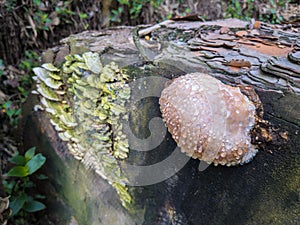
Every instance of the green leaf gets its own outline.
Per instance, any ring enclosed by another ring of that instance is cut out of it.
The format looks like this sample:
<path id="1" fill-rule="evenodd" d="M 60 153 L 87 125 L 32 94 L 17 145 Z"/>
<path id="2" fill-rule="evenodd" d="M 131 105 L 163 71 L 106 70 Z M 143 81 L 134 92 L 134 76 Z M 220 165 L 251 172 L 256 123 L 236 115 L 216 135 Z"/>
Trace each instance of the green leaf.
<path id="1" fill-rule="evenodd" d="M 37 179 L 42 180 L 44 180 L 49 179 L 47 178 L 49 177 L 44 174 L 39 174 L 37 177 Z"/>
<path id="2" fill-rule="evenodd" d="M 10 195 L 11 195 L 12 191 L 15 186 L 16 182 L 15 180 L 9 182 L 5 180 L 3 180 L 2 183 L 6 192 Z"/>
<path id="3" fill-rule="evenodd" d="M 24 204 L 26 200 L 26 196 L 24 193 L 12 201 L 10 203 L 10 207 L 12 210 L 12 216 L 16 215 L 24 205 Z"/>
<path id="4" fill-rule="evenodd" d="M 22 113 L 22 109 L 21 108 L 17 109 L 14 113 L 14 116 L 18 116 Z"/>
<path id="5" fill-rule="evenodd" d="M 34 173 L 36 171 L 45 163 L 46 159 L 41 153 L 40 153 L 36 155 L 31 159 L 29 160 L 25 166 L 28 168 L 28 173 L 29 175 Z"/>
<path id="6" fill-rule="evenodd" d="M 33 148 L 28 149 L 25 154 L 26 161 L 28 161 L 33 157 L 35 153 L 36 147 L 31 147 Z"/>
<path id="7" fill-rule="evenodd" d="M 6 175 L 9 176 L 21 177 L 25 177 L 29 175 L 28 168 L 27 166 L 17 166 L 13 167 Z"/>
<path id="8" fill-rule="evenodd" d="M 22 165 L 22 166 L 26 164 L 26 160 L 24 156 L 20 155 L 16 155 L 9 159 L 10 162 L 15 164 L 18 165 Z"/>
<path id="9" fill-rule="evenodd" d="M 10 117 L 8 118 L 12 118 L 13 114 L 14 116 L 15 110 L 13 109 L 6 109 L 6 114 Z"/>
<path id="10" fill-rule="evenodd" d="M 79 17 L 82 19 L 84 19 L 88 17 L 89 16 L 85 13 L 79 13 Z"/>
<path id="11" fill-rule="evenodd" d="M 30 181 L 28 181 L 25 183 L 25 187 L 28 188 L 35 187 L 36 186 L 34 182 Z"/>
<path id="12" fill-rule="evenodd" d="M 8 101 L 3 104 L 4 109 L 7 109 L 11 107 L 12 103 L 11 101 Z"/>
<path id="13" fill-rule="evenodd" d="M 23 209 L 28 212 L 36 212 L 44 209 L 47 207 L 44 204 L 38 201 L 32 200 L 33 201 L 29 201 L 25 203 Z"/>
<path id="14" fill-rule="evenodd" d="M 45 199 L 47 197 L 45 195 L 37 194 L 33 197 L 36 199 Z"/>
<path id="15" fill-rule="evenodd" d="M 40 6 L 41 2 L 40 0 L 33 0 L 34 5 L 39 6 Z"/>
<path id="16" fill-rule="evenodd" d="M 129 5 L 129 0 L 118 0 L 120 4 L 127 5 L 129 6 L 130 4 Z"/>

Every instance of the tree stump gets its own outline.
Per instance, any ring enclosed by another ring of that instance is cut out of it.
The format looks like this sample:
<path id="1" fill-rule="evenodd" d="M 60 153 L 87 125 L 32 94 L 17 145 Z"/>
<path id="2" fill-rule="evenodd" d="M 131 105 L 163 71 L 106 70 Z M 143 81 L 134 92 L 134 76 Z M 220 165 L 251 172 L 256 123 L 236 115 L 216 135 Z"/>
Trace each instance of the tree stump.
<path id="1" fill-rule="evenodd" d="M 72 157 L 65 142 L 61 141 L 44 111 L 32 112 L 33 106 L 39 102 L 32 96 L 25 107 L 27 113 L 24 119 L 24 147 L 36 146 L 48 158 L 43 170 L 49 177 L 49 183 L 39 186 L 46 192 L 49 214 L 57 215 L 52 219 L 61 218 L 56 224 L 65 224 L 74 217 L 81 224 L 187 224 L 191 225 L 210 224 L 298 224 L 300 219 L 299 188 L 300 163 L 299 152 L 300 140 L 299 136 L 300 122 L 300 56 L 299 52 L 300 46 L 299 31 L 291 26 L 270 25 L 257 21 L 250 22 L 232 19 L 207 22 L 167 21 L 157 25 L 134 28 L 130 27 L 121 27 L 98 31 L 88 31 L 63 39 L 60 46 L 45 51 L 42 57 L 43 63 L 51 63 L 58 67 L 65 62 L 65 56 L 90 52 L 99 53 L 103 66 L 113 62 L 126 71 L 136 88 L 131 94 L 135 97 L 135 104 L 128 108 L 129 114 L 129 127 L 134 135 L 128 158 L 119 161 L 121 167 L 129 178 L 128 192 L 132 199 L 130 206 L 123 207 L 117 193 L 105 179 Z M 264 109 L 264 118 L 270 122 L 279 137 L 264 146 L 250 163 L 231 167 L 211 165 L 207 168 L 203 169 L 199 160 L 182 158 L 183 153 L 175 153 L 177 145 L 159 122 L 156 128 L 151 127 L 150 119 L 161 116 L 158 99 L 165 82 L 173 78 L 192 72 L 201 72 L 208 73 L 225 83 L 231 85 L 245 84 L 252 86 L 261 99 Z M 151 165 L 153 170 L 141 170 L 127 174 L 126 169 L 132 165 Z M 163 167 L 161 162 L 171 158 L 170 165 L 178 163 L 179 166 Z M 162 141 L 156 143 L 161 135 Z M 156 168 L 156 163 L 162 167 Z"/>

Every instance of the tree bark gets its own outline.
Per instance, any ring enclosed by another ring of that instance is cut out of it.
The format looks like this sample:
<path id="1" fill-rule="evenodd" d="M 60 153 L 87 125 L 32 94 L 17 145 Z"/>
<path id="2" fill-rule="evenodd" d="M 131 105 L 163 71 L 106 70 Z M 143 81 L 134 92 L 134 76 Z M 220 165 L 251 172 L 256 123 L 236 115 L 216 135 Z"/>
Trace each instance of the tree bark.
<path id="1" fill-rule="evenodd" d="M 299 152 L 300 140 L 299 135 L 300 117 L 299 52 L 300 44 L 299 35 L 293 27 L 287 28 L 266 24 L 257 21 L 253 23 L 232 19 L 218 21 L 204 22 L 168 21 L 161 25 L 145 28 L 138 33 L 132 28 L 124 27 L 95 32 L 91 31 L 73 35 L 61 41 L 61 45 L 46 51 L 43 55 L 43 61 L 59 66 L 64 60 L 66 54 L 81 54 L 88 51 L 99 52 L 103 65 L 113 62 L 127 69 L 130 76 L 143 77 L 155 76 L 170 79 L 191 72 L 206 72 L 230 85 L 245 84 L 252 86 L 260 97 L 264 107 L 265 117 L 277 131 L 279 139 L 266 144 L 265 148 L 260 150 L 254 160 L 248 164 L 234 167 L 210 166 L 203 171 L 199 170 L 199 160 L 189 160 L 180 171 L 167 179 L 148 186 L 129 187 L 135 203 L 132 210 L 128 211 L 121 206 L 114 190 L 109 188 L 109 184 L 100 177 L 89 171 L 73 158 L 58 138 L 56 133 L 50 124 L 44 112 L 28 113 L 25 123 L 32 126 L 24 128 L 24 146 L 36 145 L 47 157 L 47 164 L 44 171 L 48 176 L 54 196 L 49 199 L 49 209 L 58 215 L 66 213 L 67 217 L 74 216 L 80 224 L 196 224 L 298 224 L 300 209 L 299 198 L 299 187 L 300 163 Z M 141 138 L 149 138 L 148 124 L 151 118 L 160 115 L 157 96 L 141 102 L 131 113 L 131 126 L 133 133 Z M 155 163 L 169 157 L 177 146 L 169 133 L 159 146 L 144 154 L 130 152 L 128 161 L 146 165 Z M 55 211 L 57 202 L 52 199 L 62 199 L 66 210 Z M 31 97 L 27 106 L 28 112 L 36 102 Z M 159 82 L 141 91 L 150 91 L 158 86 Z"/>

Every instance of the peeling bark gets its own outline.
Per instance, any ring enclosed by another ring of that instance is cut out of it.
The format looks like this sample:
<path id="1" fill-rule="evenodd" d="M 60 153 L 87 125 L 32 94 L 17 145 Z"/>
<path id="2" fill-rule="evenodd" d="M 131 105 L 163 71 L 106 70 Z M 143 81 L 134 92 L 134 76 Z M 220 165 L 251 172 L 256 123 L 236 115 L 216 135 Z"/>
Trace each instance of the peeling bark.
<path id="1" fill-rule="evenodd" d="M 143 224 L 246 224 L 295 224 L 299 223 L 300 204 L 299 187 L 300 163 L 299 152 L 300 140 L 299 135 L 300 127 L 300 90 L 299 79 L 300 75 L 299 56 L 300 44 L 299 33 L 296 28 L 262 23 L 257 21 L 249 22 L 233 19 L 205 22 L 170 21 L 156 26 L 139 29 L 139 36 L 130 26 L 104 30 L 100 32 L 89 31 L 74 35 L 62 40 L 61 45 L 46 51 L 43 56 L 43 62 L 49 62 L 59 66 L 63 61 L 66 54 L 79 54 L 89 51 L 98 52 L 104 65 L 114 60 L 120 67 L 126 67 L 133 77 L 144 77 L 155 75 L 169 79 L 191 72 L 206 72 L 226 83 L 233 85 L 246 84 L 252 86 L 259 96 L 263 104 L 265 115 L 279 135 L 277 140 L 267 144 L 264 149 L 260 149 L 256 157 L 250 164 L 234 167 L 210 166 L 204 171 L 198 170 L 199 160 L 190 160 L 178 173 L 164 181 L 150 186 L 129 188 L 135 199 L 134 213 L 121 209 L 115 193 L 111 190 L 108 195 L 104 195 L 101 189 L 95 191 L 99 182 L 105 185 L 105 181 L 95 176 L 87 175 L 85 182 L 91 181 L 85 188 L 84 194 L 95 200 L 93 203 L 82 198 L 81 191 L 72 196 L 78 196 L 75 200 L 66 193 L 57 192 L 65 197 L 65 204 L 75 209 L 72 214 L 85 224 L 91 224 L 103 217 L 105 210 L 95 210 L 96 204 L 101 204 L 106 209 L 111 207 L 116 212 L 115 216 L 121 216 L 131 221 L 144 221 Z M 69 162 L 64 159 L 71 156 L 59 147 L 54 130 L 49 128 L 49 123 L 43 114 L 34 114 L 37 122 L 32 129 L 48 139 L 48 148 L 38 140 L 32 141 L 29 132 L 25 132 L 25 145 L 40 145 L 40 149 L 50 152 L 47 161 L 53 162 L 60 158 L 61 171 L 68 170 Z M 149 136 L 148 123 L 151 118 L 160 114 L 157 100 L 144 101 L 132 114 L 132 124 L 134 132 L 144 138 Z M 177 147 L 168 133 L 160 146 L 142 156 L 132 152 L 131 161 L 147 164 L 159 161 L 170 154 Z M 49 179 L 53 186 L 59 186 L 56 182 L 60 181 L 61 188 L 64 189 L 64 183 L 58 174 Z M 78 210 L 84 205 L 87 218 L 82 219 Z M 50 174 L 56 167 L 49 165 L 47 169 Z M 76 188 L 83 187 L 72 178 Z M 78 174 L 73 167 L 69 174 Z M 80 174 L 84 174 L 85 168 L 80 168 Z M 30 113 L 27 122 L 31 123 Z M 96 224 L 105 224 L 103 221 Z M 58 214 L 66 212 L 62 210 Z"/>

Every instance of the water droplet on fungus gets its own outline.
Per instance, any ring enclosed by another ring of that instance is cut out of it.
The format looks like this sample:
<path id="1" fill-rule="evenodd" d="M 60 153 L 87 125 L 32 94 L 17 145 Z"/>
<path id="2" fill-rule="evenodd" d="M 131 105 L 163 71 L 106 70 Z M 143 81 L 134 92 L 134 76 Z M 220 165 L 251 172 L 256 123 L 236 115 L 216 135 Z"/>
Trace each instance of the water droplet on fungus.
<path id="1" fill-rule="evenodd" d="M 257 152 L 256 146 L 251 143 L 251 135 L 250 133 L 254 126 L 258 117 L 255 105 L 247 96 L 242 93 L 239 87 L 234 87 L 224 84 L 215 78 L 207 74 L 199 73 L 192 73 L 176 78 L 163 90 L 159 101 L 164 121 L 166 122 L 168 129 L 180 147 L 182 152 L 209 163 L 225 165 L 229 166 L 239 164 L 247 163 L 254 157 Z M 178 123 L 178 129 L 175 129 L 169 122 Z M 191 92 L 190 86 L 197 91 Z"/>

